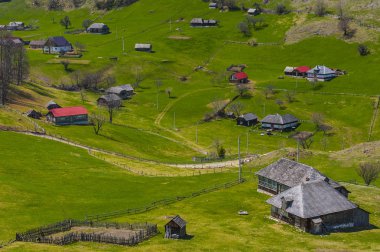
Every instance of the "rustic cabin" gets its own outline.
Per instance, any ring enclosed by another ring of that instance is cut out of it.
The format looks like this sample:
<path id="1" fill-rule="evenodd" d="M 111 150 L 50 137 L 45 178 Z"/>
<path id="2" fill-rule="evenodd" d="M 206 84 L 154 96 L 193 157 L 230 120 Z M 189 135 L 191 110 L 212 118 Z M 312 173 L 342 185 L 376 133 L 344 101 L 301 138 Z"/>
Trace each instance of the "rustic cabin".
<path id="1" fill-rule="evenodd" d="M 44 46 L 43 51 L 44 53 L 53 54 L 64 53 L 72 51 L 73 48 L 71 44 L 62 36 L 58 36 L 54 37 L 49 37 L 45 43 Z"/>
<path id="2" fill-rule="evenodd" d="M 165 238 L 176 239 L 181 239 L 186 237 L 187 236 L 186 231 L 186 221 L 182 219 L 179 215 L 177 215 L 165 225 Z"/>
<path id="3" fill-rule="evenodd" d="M 108 106 L 112 104 L 121 104 L 121 99 L 118 95 L 111 93 L 110 94 L 104 95 L 103 95 L 97 99 L 97 105 L 100 106 Z"/>
<path id="4" fill-rule="evenodd" d="M 275 196 L 266 201 L 271 207 L 271 216 L 276 219 L 286 222 L 306 232 L 314 234 L 320 234 L 346 228 L 365 227 L 369 227 L 369 213 L 356 205 L 350 201 L 343 195 L 333 188 L 330 184 L 323 180 L 314 180 L 316 181 L 303 182 L 298 185 Z"/>
<path id="5" fill-rule="evenodd" d="M 229 66 L 226 70 L 228 71 L 235 72 L 235 73 L 238 72 L 242 72 L 246 67 L 246 65 L 245 64 L 233 65 L 233 64 Z"/>
<path id="6" fill-rule="evenodd" d="M 191 26 L 194 27 L 213 27 L 217 25 L 217 21 L 212 19 L 206 20 L 208 19 L 197 18 L 193 18 L 190 23 Z"/>
<path id="7" fill-rule="evenodd" d="M 108 34 L 110 30 L 108 26 L 106 24 L 102 23 L 93 23 L 88 27 L 86 31 L 89 33 L 100 34 Z"/>
<path id="8" fill-rule="evenodd" d="M 241 84 L 248 83 L 249 79 L 248 81 L 248 75 L 244 72 L 238 72 L 233 74 L 232 74 L 229 79 L 230 82 L 233 83 Z"/>
<path id="9" fill-rule="evenodd" d="M 290 66 L 286 66 L 284 70 L 284 75 L 289 76 L 294 76 L 295 72 L 294 74 L 294 70 L 295 68 Z"/>
<path id="10" fill-rule="evenodd" d="M 237 123 L 237 125 L 245 126 L 250 127 L 248 126 L 252 126 L 258 123 L 258 118 L 255 114 L 251 113 L 247 113 L 240 116 L 236 119 Z"/>
<path id="11" fill-rule="evenodd" d="M 7 30 L 24 30 L 25 28 L 25 24 L 22 22 L 16 21 L 14 22 L 9 22 L 9 23 L 6 27 Z"/>
<path id="12" fill-rule="evenodd" d="M 281 115 L 279 114 L 275 114 L 273 115 L 269 115 L 263 118 L 261 122 L 261 127 L 265 129 L 279 130 L 282 131 L 290 130 L 294 129 L 299 126 L 299 119 L 290 114 Z"/>
<path id="13" fill-rule="evenodd" d="M 152 52 L 152 44 L 144 44 L 139 43 L 135 44 L 135 50 L 137 51 L 148 52 Z"/>
<path id="14" fill-rule="evenodd" d="M 45 45 L 46 41 L 47 40 L 33 40 L 29 43 L 29 47 L 32 49 L 43 49 Z"/>
<path id="15" fill-rule="evenodd" d="M 49 110 L 57 108 L 61 108 L 61 106 L 56 103 L 55 102 L 51 100 L 51 101 L 48 102 L 45 107 Z"/>
<path id="16" fill-rule="evenodd" d="M 297 77 L 306 77 L 307 75 L 307 73 L 310 69 L 310 67 L 306 66 L 298 66 L 300 67 L 296 67 L 294 70 L 294 76 Z"/>
<path id="17" fill-rule="evenodd" d="M 232 119 L 236 119 L 236 116 L 234 112 L 230 111 L 229 111 L 225 113 L 226 117 Z"/>
<path id="18" fill-rule="evenodd" d="M 55 108 L 50 110 L 46 117 L 48 121 L 52 122 L 56 125 L 86 125 L 89 123 L 88 120 L 88 110 L 82 107 L 67 107 L 65 108 Z"/>
<path id="19" fill-rule="evenodd" d="M 260 14 L 260 11 L 259 10 L 254 8 L 250 8 L 249 10 L 248 8 L 247 14 L 249 15 L 256 16 Z"/>
<path id="20" fill-rule="evenodd" d="M 32 110 L 27 111 L 25 114 L 26 116 L 32 118 L 36 119 L 40 119 L 42 116 L 42 114 L 41 113 L 36 111 L 32 109 Z"/>
<path id="21" fill-rule="evenodd" d="M 264 192 L 273 195 L 275 195 L 287 190 L 303 182 L 318 180 L 324 180 L 334 188 L 341 194 L 347 198 L 349 191 L 343 186 L 319 172 L 319 171 L 310 166 L 300 163 L 284 158 L 282 158 L 276 162 L 271 164 L 255 173 L 258 177 L 259 182 L 258 187 L 258 191 Z"/>
<path id="22" fill-rule="evenodd" d="M 307 72 L 307 79 L 310 81 L 328 81 L 336 77 L 336 72 L 333 70 L 325 66 L 317 65 L 317 66 Z"/>
<path id="23" fill-rule="evenodd" d="M 127 84 L 125 85 L 117 86 L 109 88 L 106 91 L 107 94 L 113 94 L 117 95 L 122 99 L 126 99 L 131 98 L 132 95 L 133 97 L 134 91 L 133 87 L 129 84 Z"/>

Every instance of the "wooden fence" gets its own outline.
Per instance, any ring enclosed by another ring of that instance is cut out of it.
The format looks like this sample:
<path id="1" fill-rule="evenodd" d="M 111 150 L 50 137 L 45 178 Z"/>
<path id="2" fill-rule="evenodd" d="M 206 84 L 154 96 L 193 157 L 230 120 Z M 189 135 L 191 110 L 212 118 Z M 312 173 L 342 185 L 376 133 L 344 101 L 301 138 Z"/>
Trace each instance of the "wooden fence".
<path id="1" fill-rule="evenodd" d="M 128 224 L 130 223 L 110 223 L 86 221 L 82 221 L 69 219 L 56 223 L 30 230 L 23 233 L 16 233 L 16 241 L 43 243 L 61 245 L 65 245 L 81 241 L 118 244 L 119 245 L 128 245 L 130 246 L 135 245 L 158 234 L 158 229 L 156 224 L 144 223 Z M 70 231 L 72 227 L 83 227 L 106 228 L 110 228 L 122 230 L 128 230 L 135 231 L 124 236 L 108 234 L 102 234 L 79 232 L 71 232 L 54 237 L 50 235 Z"/>
<path id="2" fill-rule="evenodd" d="M 146 212 L 161 206 L 165 206 L 171 204 L 181 201 L 185 199 L 191 198 L 222 189 L 230 188 L 231 187 L 245 182 L 247 180 L 243 179 L 229 182 L 222 184 L 216 185 L 212 187 L 193 192 L 187 195 L 182 196 L 178 196 L 157 201 L 153 202 L 150 204 L 139 208 L 125 209 L 117 211 L 100 214 L 94 215 L 87 215 L 85 218 L 86 221 L 97 221 L 115 218 L 126 215 L 136 214 Z"/>

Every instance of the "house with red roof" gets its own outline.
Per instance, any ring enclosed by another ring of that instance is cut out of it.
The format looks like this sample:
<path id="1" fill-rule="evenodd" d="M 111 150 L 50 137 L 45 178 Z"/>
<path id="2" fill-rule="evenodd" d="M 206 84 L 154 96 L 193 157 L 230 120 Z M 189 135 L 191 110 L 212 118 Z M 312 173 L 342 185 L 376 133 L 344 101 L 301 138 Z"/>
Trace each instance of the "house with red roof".
<path id="1" fill-rule="evenodd" d="M 233 74 L 232 74 L 229 79 L 231 83 L 248 83 L 248 75 L 244 72 L 237 72 Z"/>
<path id="2" fill-rule="evenodd" d="M 311 68 L 307 66 L 298 66 L 300 67 L 296 67 L 294 70 L 295 76 L 298 77 L 306 77 L 307 75 L 307 73 Z"/>
<path id="3" fill-rule="evenodd" d="M 67 107 L 65 108 L 55 108 L 50 110 L 46 116 L 47 120 L 55 124 L 56 125 L 86 125 L 89 123 L 88 120 L 88 112 L 86 108 L 80 107 Z"/>

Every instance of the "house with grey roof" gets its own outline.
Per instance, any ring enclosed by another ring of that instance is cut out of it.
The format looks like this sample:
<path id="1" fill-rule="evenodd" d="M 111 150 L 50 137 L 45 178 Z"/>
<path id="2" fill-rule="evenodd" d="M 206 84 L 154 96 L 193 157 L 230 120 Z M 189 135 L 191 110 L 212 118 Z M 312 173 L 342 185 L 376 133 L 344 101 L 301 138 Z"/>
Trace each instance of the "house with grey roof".
<path id="1" fill-rule="evenodd" d="M 249 8 L 247 12 L 248 15 L 252 15 L 255 16 L 260 14 L 260 11 L 258 9 L 254 8 Z"/>
<path id="2" fill-rule="evenodd" d="M 299 126 L 299 119 L 294 116 L 290 114 L 281 115 L 279 114 L 274 114 L 272 115 L 268 115 L 261 120 L 261 127 L 265 129 L 280 130 L 280 131 L 287 130 L 291 130 Z"/>
<path id="3" fill-rule="evenodd" d="M 259 182 L 258 185 L 258 190 L 269 194 L 274 195 L 281 193 L 293 187 L 305 182 L 311 181 L 322 180 L 326 182 L 333 188 L 343 195 L 343 196 L 348 197 L 349 192 L 345 187 L 324 175 L 314 168 L 310 166 L 290 160 L 285 158 L 282 158 L 276 162 L 271 164 L 255 173 L 258 177 Z"/>
<path id="4" fill-rule="evenodd" d="M 307 79 L 310 81 L 328 81 L 336 77 L 336 71 L 333 70 L 325 66 L 321 65 L 317 65 L 317 66 L 312 69 L 311 68 L 308 72 L 307 70 Z"/>
<path id="5" fill-rule="evenodd" d="M 48 102 L 45 107 L 49 110 L 51 110 L 57 108 L 61 108 L 61 106 L 57 104 L 57 103 L 52 100 Z"/>
<path id="6" fill-rule="evenodd" d="M 62 36 L 57 36 L 53 37 L 49 37 L 45 43 L 44 45 L 43 52 L 45 53 L 52 54 L 65 53 L 71 51 L 72 51 L 73 48 L 70 42 L 69 42 Z"/>
<path id="7" fill-rule="evenodd" d="M 6 26 L 7 30 L 23 30 L 25 28 L 25 24 L 23 22 L 17 21 L 11 21 L 13 22 L 8 22 L 10 23 Z"/>
<path id="8" fill-rule="evenodd" d="M 165 226 L 165 238 L 178 239 L 184 238 L 187 236 L 186 231 L 186 221 L 183 219 L 178 215 L 177 215 L 168 222 Z"/>
<path id="9" fill-rule="evenodd" d="M 109 94 L 103 95 L 97 99 L 97 105 L 100 106 L 109 106 L 111 104 L 121 104 L 121 99 L 118 95 L 111 93 Z"/>
<path id="10" fill-rule="evenodd" d="M 240 116 L 236 119 L 237 123 L 237 125 L 245 126 L 250 127 L 248 126 L 252 126 L 258 123 L 258 118 L 255 114 L 251 113 L 247 113 Z"/>
<path id="11" fill-rule="evenodd" d="M 315 180 L 313 181 L 305 181 L 265 201 L 271 205 L 271 216 L 276 219 L 286 222 L 306 232 L 314 234 L 319 234 L 345 228 L 369 227 L 369 213 L 350 201 L 335 189 L 327 182 L 323 180 Z"/>
<path id="12" fill-rule="evenodd" d="M 109 33 L 110 29 L 109 28 L 106 24 L 102 23 L 93 23 L 88 27 L 86 31 L 89 33 L 101 34 L 105 34 Z"/>
<path id="13" fill-rule="evenodd" d="M 122 99 L 127 99 L 131 97 L 134 93 L 134 89 L 133 88 L 130 84 L 126 84 L 126 85 L 117 86 L 109 88 L 106 91 L 107 94 L 114 94 L 118 96 Z"/>
<path id="14" fill-rule="evenodd" d="M 152 52 L 152 44 L 148 44 L 139 43 L 135 44 L 135 50 L 138 51 L 148 52 Z"/>
<path id="15" fill-rule="evenodd" d="M 294 74 L 295 67 L 290 66 L 286 66 L 284 70 L 284 75 L 288 76 L 292 76 L 296 74 Z"/>
<path id="16" fill-rule="evenodd" d="M 213 2 L 210 2 L 209 5 L 209 9 L 216 9 L 218 7 L 217 3 Z"/>
<path id="17" fill-rule="evenodd" d="M 217 21 L 212 19 L 208 19 L 198 18 L 193 18 L 190 23 L 191 26 L 194 27 L 213 27 L 217 25 Z"/>
<path id="18" fill-rule="evenodd" d="M 46 40 L 33 40 L 29 43 L 29 47 L 32 49 L 40 49 L 44 48 L 44 46 L 46 42 Z"/>

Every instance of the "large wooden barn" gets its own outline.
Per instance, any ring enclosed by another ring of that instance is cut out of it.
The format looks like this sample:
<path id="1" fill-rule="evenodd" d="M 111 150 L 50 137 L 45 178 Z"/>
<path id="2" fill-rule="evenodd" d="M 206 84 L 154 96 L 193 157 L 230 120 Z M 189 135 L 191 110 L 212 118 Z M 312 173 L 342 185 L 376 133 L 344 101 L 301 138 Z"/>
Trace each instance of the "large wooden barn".
<path id="1" fill-rule="evenodd" d="M 87 125 L 88 123 L 88 110 L 82 107 L 67 107 L 65 108 L 59 108 L 51 109 L 47 115 L 46 117 L 48 121 L 52 122 L 56 125 Z"/>
<path id="2" fill-rule="evenodd" d="M 126 85 L 117 86 L 109 88 L 106 91 L 107 94 L 113 94 L 117 95 L 122 99 L 127 99 L 134 95 L 134 90 L 132 86 L 130 84 L 126 84 Z"/>
<path id="3" fill-rule="evenodd" d="M 245 126 L 250 127 L 248 126 L 252 126 L 258 123 L 258 118 L 255 114 L 251 113 L 247 113 L 240 116 L 236 119 L 237 121 L 237 125 Z"/>
<path id="4" fill-rule="evenodd" d="M 282 131 L 291 130 L 299 126 L 299 120 L 294 116 L 290 114 L 281 115 L 279 114 L 272 114 L 274 115 L 269 115 L 263 118 L 261 121 L 262 124 L 261 127 L 267 129 L 278 130 Z"/>
<path id="5" fill-rule="evenodd" d="M 278 194 L 287 190 L 304 182 L 310 181 L 321 180 L 325 181 L 336 190 L 344 196 L 347 197 L 349 192 L 345 187 L 324 175 L 317 170 L 310 166 L 300 163 L 284 158 L 282 158 L 276 162 L 256 172 L 259 181 L 258 188 L 259 191 L 263 191 L 269 194 L 274 195 Z"/>
<path id="6" fill-rule="evenodd" d="M 369 213 L 351 202 L 324 180 L 316 180 L 302 183 L 283 192 L 267 200 L 267 203 L 271 205 L 271 215 L 272 217 L 286 222 L 297 227 L 306 232 L 317 234 L 334 231 L 338 229 L 360 227 L 364 227 L 369 226 Z"/>
<path id="7" fill-rule="evenodd" d="M 165 238 L 178 239 L 184 238 L 187 236 L 186 231 L 186 221 L 182 219 L 179 215 L 177 215 L 165 225 Z"/>

